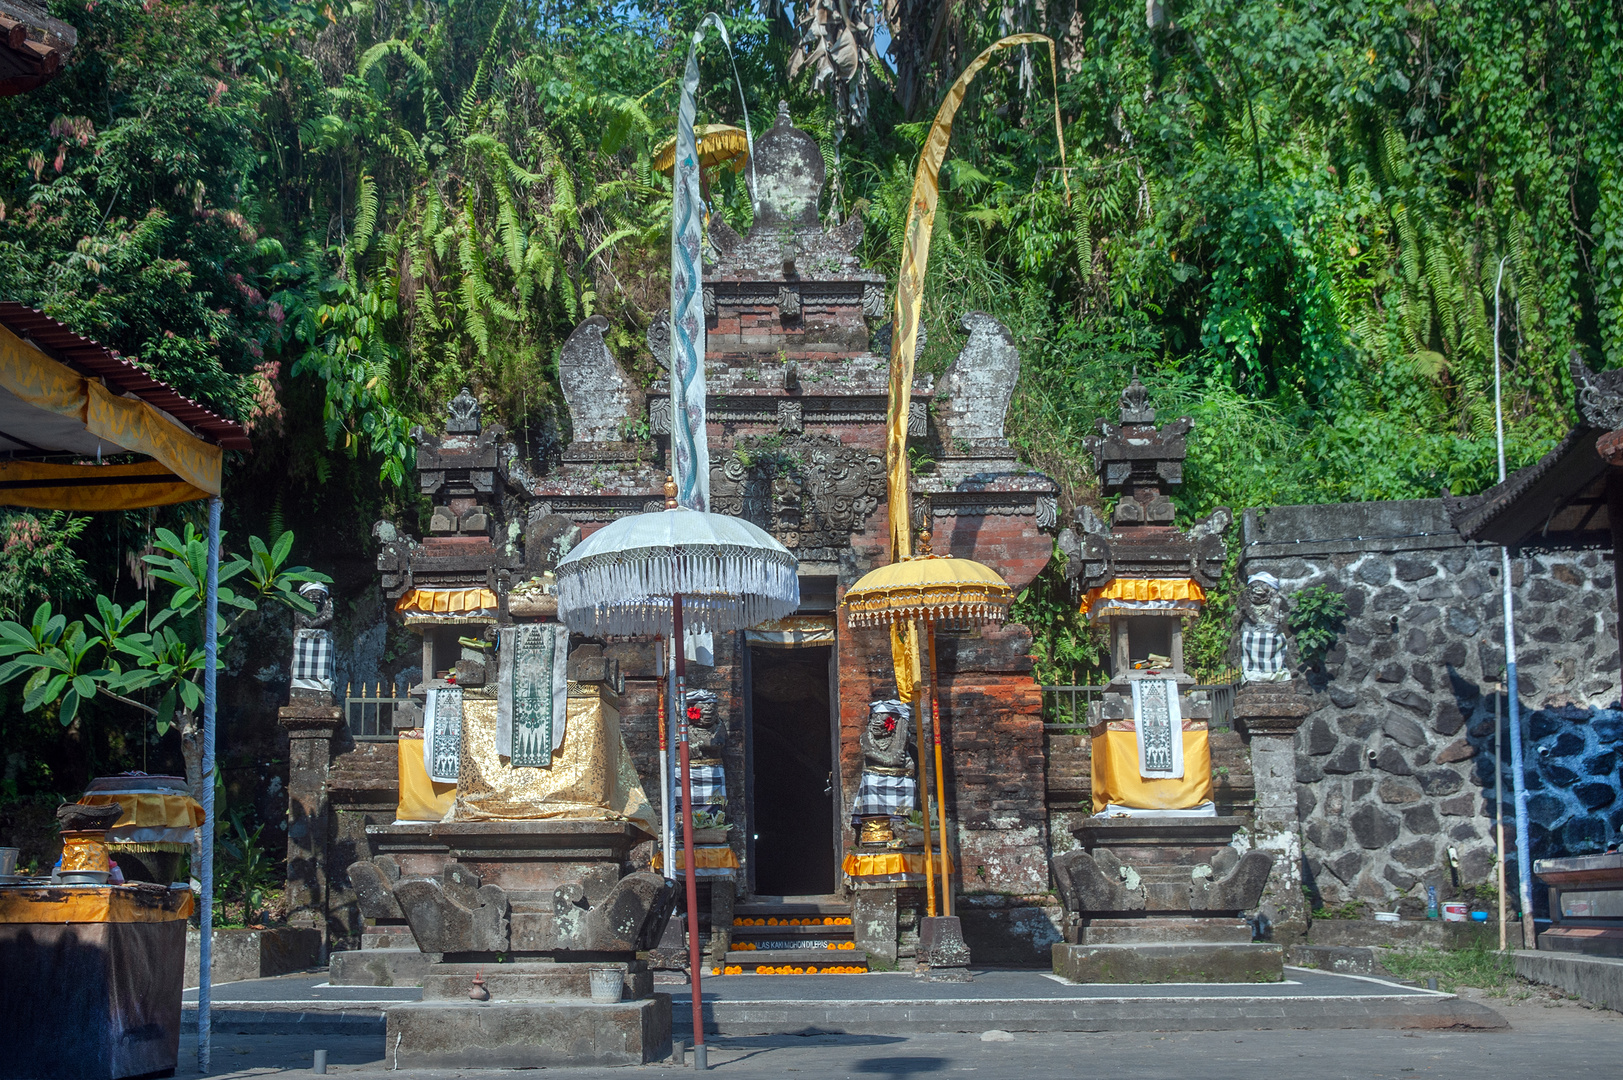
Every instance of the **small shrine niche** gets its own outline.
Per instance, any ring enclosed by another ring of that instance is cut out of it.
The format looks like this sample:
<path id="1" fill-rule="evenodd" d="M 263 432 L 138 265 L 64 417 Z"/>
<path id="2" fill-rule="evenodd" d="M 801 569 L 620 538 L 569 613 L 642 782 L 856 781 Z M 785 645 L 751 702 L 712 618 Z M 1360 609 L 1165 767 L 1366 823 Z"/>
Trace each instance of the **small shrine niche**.
<path id="1" fill-rule="evenodd" d="M 1177 811 L 1214 814 L 1207 728 L 1212 705 L 1185 668 L 1183 641 L 1185 621 L 1201 613 L 1208 589 L 1217 585 L 1225 550 L 1222 534 L 1233 517 L 1221 507 L 1187 532 L 1177 529 L 1170 491 L 1182 484 L 1189 417 L 1158 427 L 1144 387 L 1135 377 L 1120 397 L 1119 425 L 1101 421 L 1098 434 L 1087 439 L 1105 494 L 1119 496 L 1107 526 L 1089 507 L 1078 511 L 1075 530 L 1066 530 L 1059 542 L 1070 558 L 1068 573 L 1082 594 L 1081 612 L 1091 620 L 1109 625 L 1111 682 L 1089 715 L 1093 740 L 1094 810 L 1101 813 Z"/>

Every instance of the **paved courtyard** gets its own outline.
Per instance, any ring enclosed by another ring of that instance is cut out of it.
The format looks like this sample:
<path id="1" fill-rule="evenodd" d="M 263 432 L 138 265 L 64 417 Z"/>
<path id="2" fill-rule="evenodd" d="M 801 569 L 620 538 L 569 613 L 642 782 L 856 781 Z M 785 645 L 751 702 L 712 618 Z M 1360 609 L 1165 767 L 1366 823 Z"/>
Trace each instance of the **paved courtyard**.
<path id="1" fill-rule="evenodd" d="M 1424 1077 L 1597 1077 L 1615 1075 L 1623 1049 L 1623 1014 L 1590 1008 L 1543 987 L 1525 987 L 1506 997 L 1485 998 L 1467 990 L 1461 996 L 1484 1003 L 1509 1021 L 1509 1029 L 1492 1031 L 1302 1030 L 1080 1033 L 986 1032 L 908 1035 L 713 1036 L 709 1060 L 716 1075 L 737 1077 L 792 1076 L 799 1080 L 883 1077 L 900 1079 L 960 1075 L 1017 1080 L 1067 1076 L 1159 1080 L 1343 1080 L 1409 1080 Z M 398 1076 L 385 1068 L 383 1040 L 378 1035 L 316 1034 L 215 1035 L 214 1075 L 237 1078 L 309 1074 L 314 1049 L 328 1050 L 329 1074 L 369 1080 Z M 657 1064 L 636 1069 L 546 1070 L 561 1079 L 619 1076 L 682 1077 L 693 1071 Z M 195 1035 L 182 1037 L 180 1076 L 195 1076 Z M 411 1071 L 425 1080 L 463 1076 L 490 1077 L 494 1072 Z"/>

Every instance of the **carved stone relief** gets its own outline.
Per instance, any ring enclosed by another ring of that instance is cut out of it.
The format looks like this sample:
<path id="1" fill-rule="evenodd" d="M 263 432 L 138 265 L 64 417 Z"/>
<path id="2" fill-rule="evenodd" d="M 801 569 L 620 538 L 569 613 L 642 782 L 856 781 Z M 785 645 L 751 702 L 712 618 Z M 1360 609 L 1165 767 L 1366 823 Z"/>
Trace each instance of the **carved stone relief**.
<path id="1" fill-rule="evenodd" d="M 722 460 L 712 459 L 711 512 L 740 516 L 767 530 L 788 548 L 836 548 L 846 546 L 851 535 L 864 527 L 867 518 L 886 498 L 884 458 L 865 449 L 844 446 L 834 435 L 801 435 L 787 439 L 770 453 L 749 454 L 747 467 L 737 453 Z"/>

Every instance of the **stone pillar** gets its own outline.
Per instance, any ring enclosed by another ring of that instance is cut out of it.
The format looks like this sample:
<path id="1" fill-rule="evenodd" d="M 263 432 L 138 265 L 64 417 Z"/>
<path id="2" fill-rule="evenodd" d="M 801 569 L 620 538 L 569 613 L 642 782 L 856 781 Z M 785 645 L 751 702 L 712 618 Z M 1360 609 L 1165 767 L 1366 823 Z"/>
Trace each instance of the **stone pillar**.
<path id="1" fill-rule="evenodd" d="M 1312 707 L 1295 681 L 1245 683 L 1236 690 L 1234 721 L 1249 739 L 1255 786 L 1254 847 L 1279 853 L 1260 902 L 1260 912 L 1272 923 L 1272 940 L 1288 944 L 1304 941 L 1308 926 L 1307 908 L 1302 890 L 1302 854 L 1296 792 L 1295 733 Z"/>
<path id="2" fill-rule="evenodd" d="M 867 952 L 871 970 L 896 970 L 899 958 L 898 937 L 898 906 L 896 889 L 892 887 L 856 885 L 852 893 L 852 908 L 855 943 Z"/>
<path id="3" fill-rule="evenodd" d="M 328 869 L 326 865 L 329 822 L 328 782 L 333 740 L 343 722 L 342 711 L 325 695 L 307 697 L 295 694 L 290 705 L 279 709 L 279 721 L 289 734 L 289 752 L 286 895 L 289 925 L 315 928 L 321 932 L 323 963 L 326 958 L 328 932 L 326 906 Z"/>
<path id="4" fill-rule="evenodd" d="M 710 961 L 713 967 L 724 967 L 730 947 L 736 889 L 735 880 L 731 877 L 715 877 L 710 880 L 710 902 L 711 920 Z"/>

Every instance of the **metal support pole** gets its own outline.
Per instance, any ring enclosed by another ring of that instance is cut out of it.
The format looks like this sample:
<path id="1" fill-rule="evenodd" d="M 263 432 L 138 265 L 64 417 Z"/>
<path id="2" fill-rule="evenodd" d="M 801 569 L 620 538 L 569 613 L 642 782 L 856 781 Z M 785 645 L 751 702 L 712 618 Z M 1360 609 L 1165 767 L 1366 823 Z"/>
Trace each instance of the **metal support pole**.
<path id="1" fill-rule="evenodd" d="M 1524 948 L 1535 949 L 1536 945 L 1532 911 L 1531 862 L 1518 682 L 1517 678 L 1510 551 L 1502 548 L 1501 568 L 1506 662 L 1506 681 L 1513 774 L 1512 779 L 1518 852 L 1518 879 L 1524 934 Z M 1504 266 L 1509 256 L 1500 259 L 1495 289 L 1494 350 L 1494 382 L 1498 475 L 1499 482 L 1503 485 L 1507 476 L 1504 441 L 1500 355 L 1499 349 L 1500 293 Z"/>
<path id="2" fill-rule="evenodd" d="M 660 784 L 660 812 L 661 826 L 660 847 L 665 875 L 674 879 L 674 833 L 672 818 L 671 766 L 669 746 L 670 724 L 669 703 L 674 697 L 669 685 L 674 679 L 674 668 L 667 666 L 663 649 L 656 643 L 658 666 L 665 669 L 662 674 L 666 676 L 659 685 L 658 697 L 659 713 L 658 725 Z"/>
<path id="3" fill-rule="evenodd" d="M 204 621 L 205 651 L 201 778 L 204 819 L 201 829 L 199 990 L 198 1019 L 198 1067 L 201 1075 L 210 1073 L 212 987 L 211 983 L 213 860 L 215 809 L 215 762 L 218 589 L 221 501 L 217 496 L 209 499 L 205 617 Z"/>
<path id="4" fill-rule="evenodd" d="M 685 649 L 681 595 L 676 593 L 673 597 L 673 627 L 672 644 L 676 686 L 675 698 L 679 718 L 677 732 L 680 767 L 685 888 L 686 901 L 695 1068 L 702 1071 L 707 1069 L 701 984 L 702 961 L 698 926 L 696 872 L 694 861 L 693 818 L 689 736 L 685 696 Z"/>
<path id="5" fill-rule="evenodd" d="M 1497 854 L 1497 877 L 1499 942 L 1500 952 L 1506 951 L 1508 945 L 1506 879 L 1503 811 L 1503 784 L 1502 727 L 1501 722 L 1503 686 L 1495 688 L 1495 725 L 1494 742 L 1495 782 L 1495 827 Z"/>

